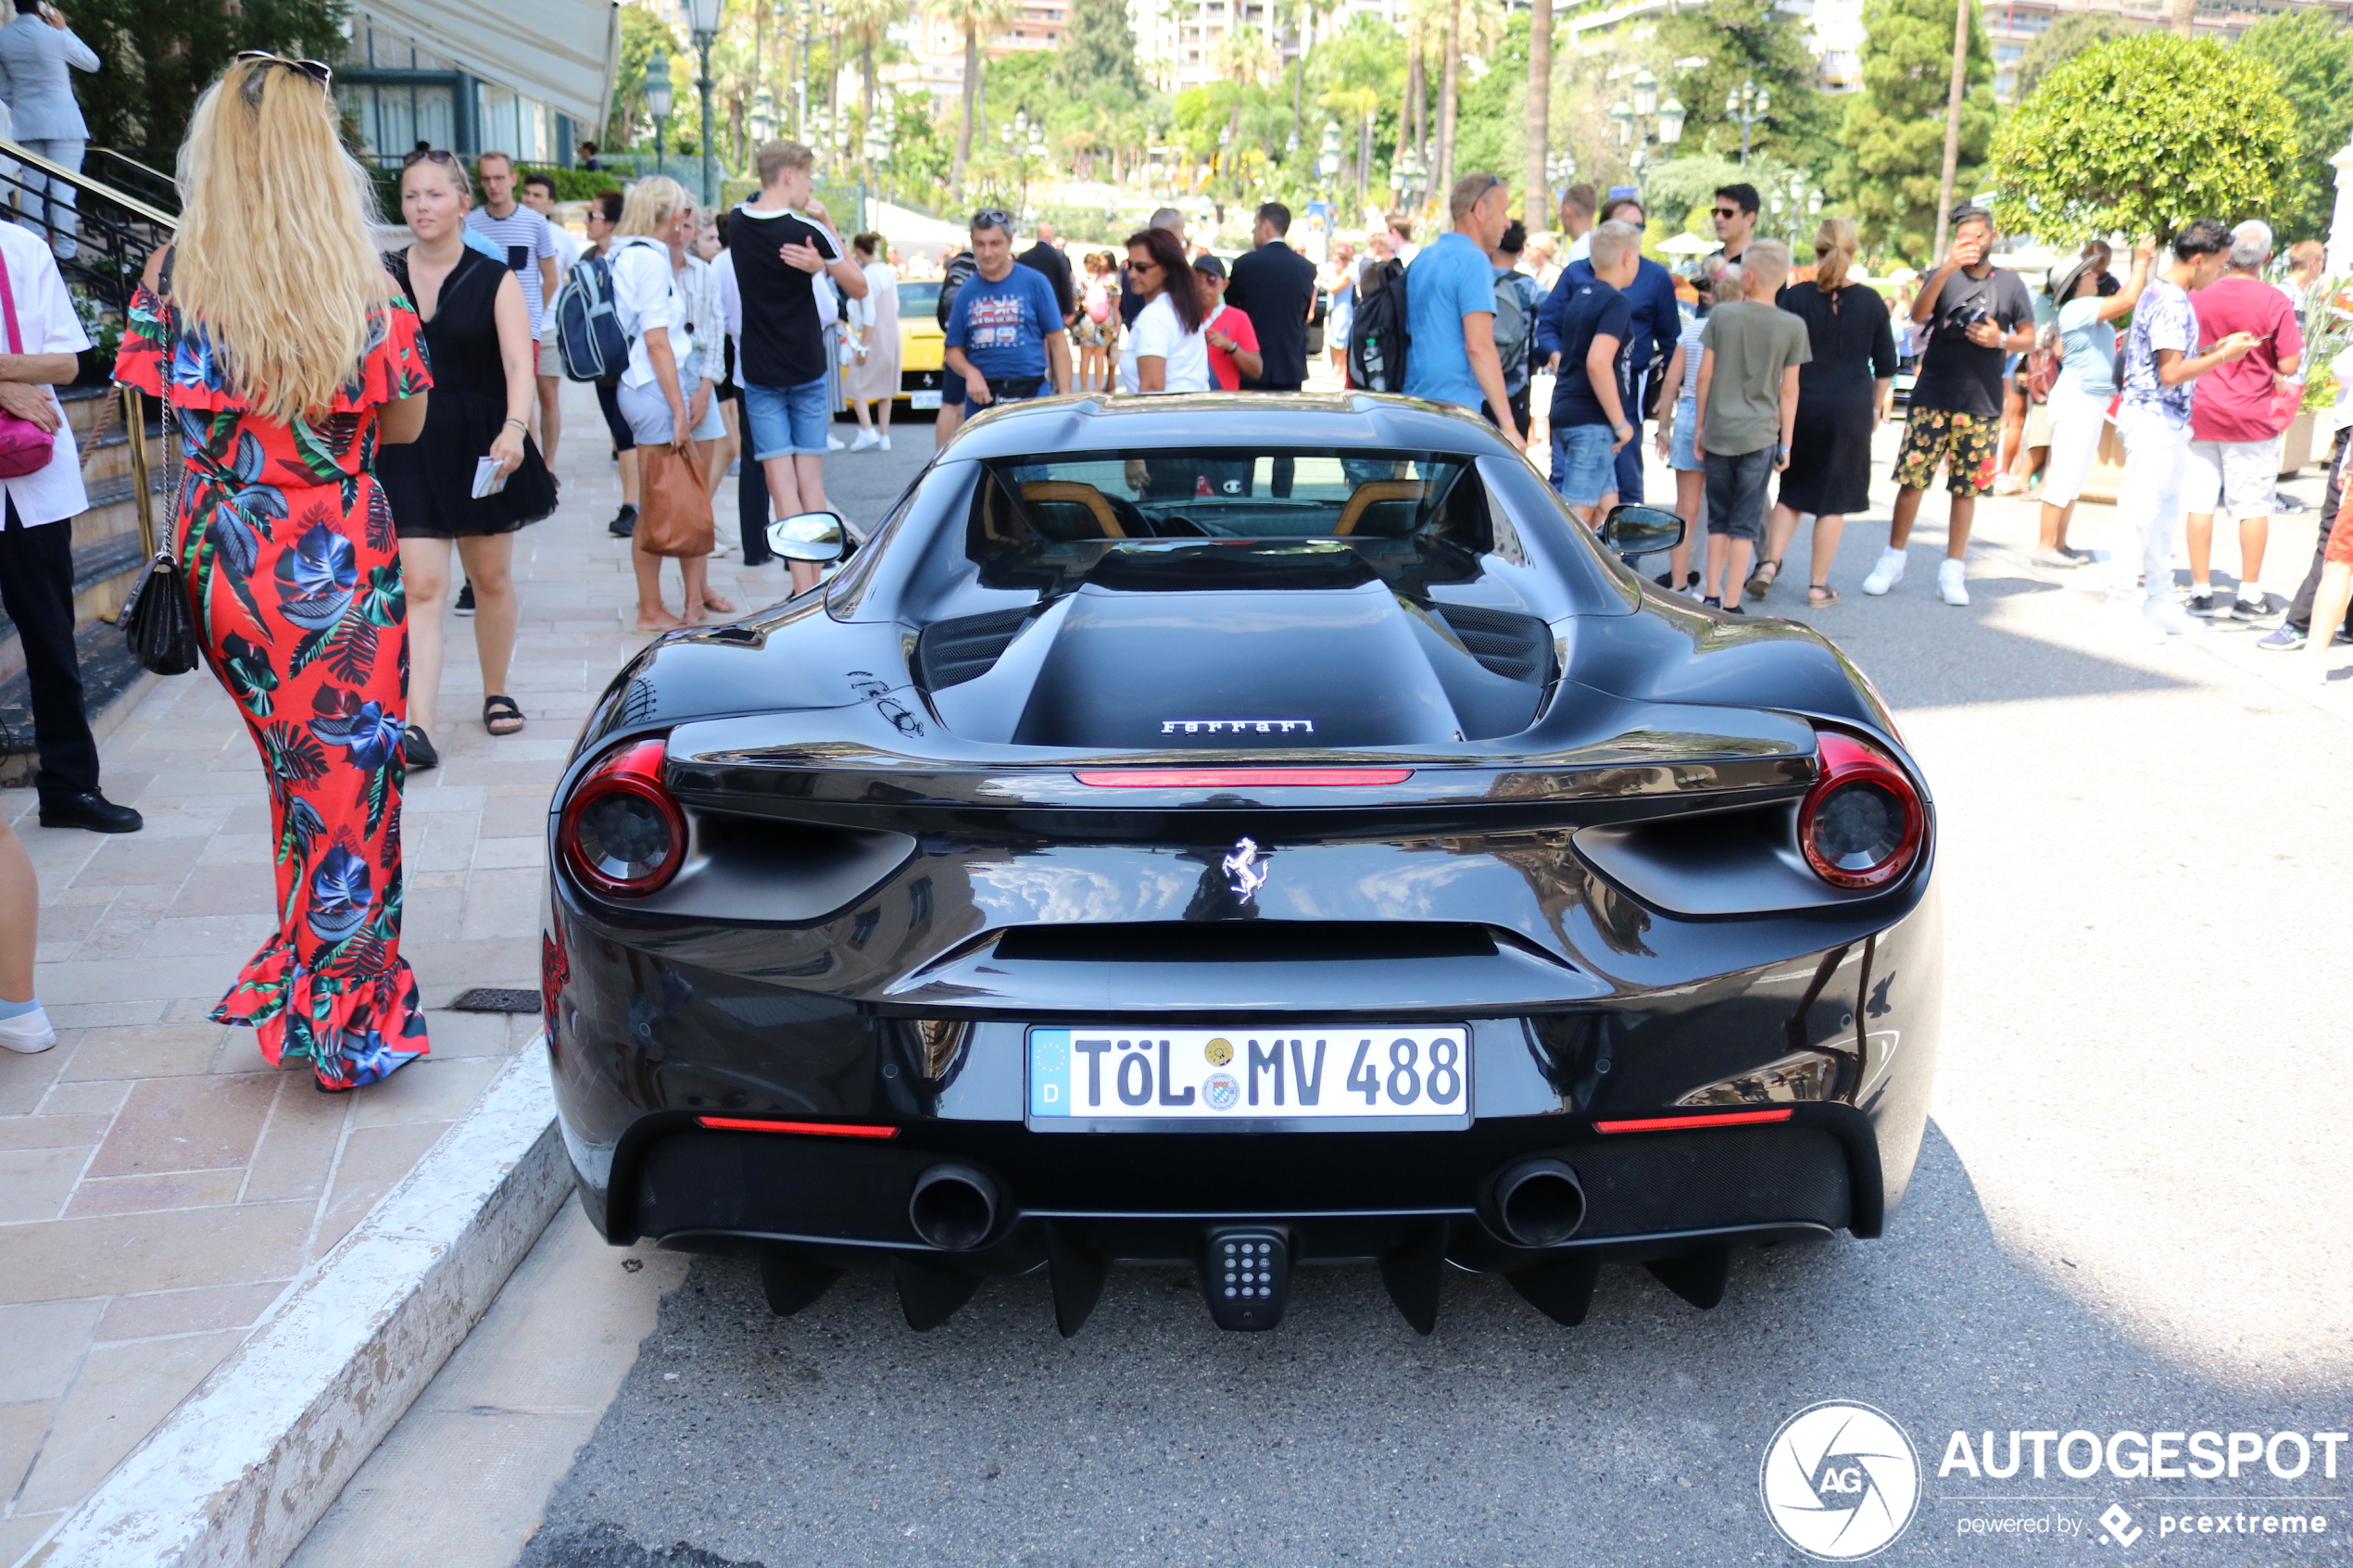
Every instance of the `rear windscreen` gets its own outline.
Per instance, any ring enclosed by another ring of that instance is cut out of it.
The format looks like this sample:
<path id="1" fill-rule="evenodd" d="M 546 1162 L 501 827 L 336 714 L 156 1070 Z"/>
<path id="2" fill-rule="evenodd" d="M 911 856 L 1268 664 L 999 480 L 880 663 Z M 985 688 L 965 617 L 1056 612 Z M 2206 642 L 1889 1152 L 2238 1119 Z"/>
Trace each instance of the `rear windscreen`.
<path id="1" fill-rule="evenodd" d="M 1232 553 L 1270 559 L 1294 554 L 1283 546 L 1316 546 L 1311 554 L 1347 553 L 1370 567 L 1461 565 L 1487 546 L 1487 515 L 1481 488 L 1467 458 L 1371 452 L 1265 451 L 1223 447 L 1212 450 L 1082 454 L 991 463 L 975 500 L 967 543 L 985 577 L 1085 574 L 1109 555 L 1140 567 L 1143 558 L 1176 554 L 1197 557 L 1202 545 L 1242 547 Z"/>

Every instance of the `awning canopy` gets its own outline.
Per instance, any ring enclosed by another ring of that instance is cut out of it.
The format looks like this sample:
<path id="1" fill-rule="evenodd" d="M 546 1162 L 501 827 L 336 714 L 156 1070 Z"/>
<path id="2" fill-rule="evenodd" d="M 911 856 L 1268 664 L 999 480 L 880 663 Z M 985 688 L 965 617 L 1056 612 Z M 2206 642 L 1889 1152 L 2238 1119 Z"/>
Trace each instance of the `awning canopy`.
<path id="1" fill-rule="evenodd" d="M 465 71 L 541 101 L 586 126 L 601 126 L 610 102 L 619 54 L 618 0 L 500 0 L 494 6 L 476 0 L 359 0 L 355 7 L 384 33 L 408 37 L 421 49 L 451 61 Z"/>

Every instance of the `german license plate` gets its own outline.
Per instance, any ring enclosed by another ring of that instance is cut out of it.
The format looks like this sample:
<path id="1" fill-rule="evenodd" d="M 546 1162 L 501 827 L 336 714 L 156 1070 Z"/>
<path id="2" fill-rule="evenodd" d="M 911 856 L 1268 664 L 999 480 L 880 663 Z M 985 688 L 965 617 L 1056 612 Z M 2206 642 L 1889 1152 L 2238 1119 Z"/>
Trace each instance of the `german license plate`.
<path id="1" fill-rule="evenodd" d="M 1028 1035 L 1029 1114 L 1032 1122 L 1180 1122 L 1467 1120 L 1470 1102 L 1470 1040 L 1465 1025 L 1360 1025 L 1340 1029 L 1141 1029 L 1127 1027 L 1036 1028 Z"/>
<path id="2" fill-rule="evenodd" d="M 910 395 L 910 406 L 912 410 L 939 410 L 942 406 L 942 394 L 940 390 L 914 390 Z"/>

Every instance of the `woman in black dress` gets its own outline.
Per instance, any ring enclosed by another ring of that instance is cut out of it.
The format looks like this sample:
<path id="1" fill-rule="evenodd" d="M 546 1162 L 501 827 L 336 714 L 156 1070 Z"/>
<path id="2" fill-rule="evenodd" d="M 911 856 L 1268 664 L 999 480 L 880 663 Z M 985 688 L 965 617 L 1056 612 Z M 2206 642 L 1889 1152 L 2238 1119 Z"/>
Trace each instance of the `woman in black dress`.
<path id="1" fill-rule="evenodd" d="M 410 769 L 433 767 L 438 760 L 432 740 L 443 660 L 443 615 L 450 586 L 449 545 L 454 540 L 475 597 L 475 635 L 484 690 L 484 723 L 495 736 L 522 729 L 524 715 L 505 691 L 519 611 L 511 574 L 513 532 L 553 512 L 557 487 L 527 430 L 535 392 L 535 356 L 522 289 L 507 268 L 465 244 L 463 224 L 472 192 L 463 164 L 438 153 L 413 155 L 402 176 L 402 211 L 417 241 L 387 259 L 403 291 L 418 307 L 439 397 L 430 404 L 423 434 L 411 446 L 385 448 L 377 470 L 396 521 L 410 613 L 410 671 L 405 753 Z M 477 464 L 495 458 L 504 487 L 485 496 L 474 496 Z"/>
<path id="2" fill-rule="evenodd" d="M 1867 508 L 1871 438 L 1876 423 L 1886 417 L 1897 362 L 1887 304 L 1872 288 L 1846 281 L 1859 245 L 1856 227 L 1850 219 L 1824 219 L 1815 240 L 1816 275 L 1811 282 L 1793 282 L 1780 292 L 1775 304 L 1806 322 L 1813 358 L 1799 370 L 1800 387 L 1790 457 L 1771 517 L 1765 556 L 1746 587 L 1751 596 L 1762 597 L 1777 576 L 1802 514 L 1815 515 L 1807 603 L 1818 608 L 1838 603 L 1839 596 L 1827 581 L 1847 515 Z"/>

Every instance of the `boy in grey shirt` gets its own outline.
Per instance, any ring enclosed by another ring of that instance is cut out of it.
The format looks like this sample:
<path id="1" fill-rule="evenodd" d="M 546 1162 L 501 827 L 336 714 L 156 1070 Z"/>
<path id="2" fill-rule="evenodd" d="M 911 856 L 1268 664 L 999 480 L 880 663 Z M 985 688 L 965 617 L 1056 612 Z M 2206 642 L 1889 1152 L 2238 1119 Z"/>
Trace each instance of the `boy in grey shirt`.
<path id="1" fill-rule="evenodd" d="M 1743 301 L 1718 305 L 1709 313 L 1703 332 L 1693 444 L 1704 465 L 1709 547 L 1705 603 L 1743 614 L 1739 601 L 1761 532 L 1768 478 L 1786 467 L 1798 395 L 1798 367 L 1811 358 L 1805 323 L 1770 303 L 1787 278 L 1791 252 L 1781 241 L 1754 241 L 1741 259 L 1747 295 Z"/>

